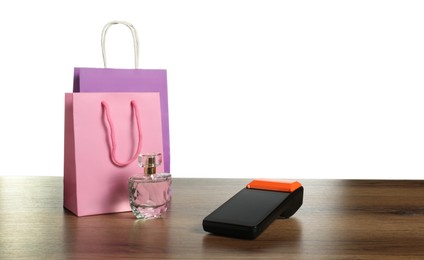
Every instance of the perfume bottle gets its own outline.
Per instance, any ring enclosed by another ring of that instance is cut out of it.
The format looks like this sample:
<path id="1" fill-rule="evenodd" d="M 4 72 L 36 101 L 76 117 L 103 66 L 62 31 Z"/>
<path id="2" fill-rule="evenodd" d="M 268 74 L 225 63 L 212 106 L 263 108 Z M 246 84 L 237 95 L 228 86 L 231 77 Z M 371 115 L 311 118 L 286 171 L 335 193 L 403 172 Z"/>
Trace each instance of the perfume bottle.
<path id="1" fill-rule="evenodd" d="M 144 173 L 133 176 L 129 178 L 129 194 L 130 204 L 133 214 L 139 219 L 149 219 L 158 218 L 164 215 L 170 205 L 171 195 L 171 185 L 172 179 L 170 173 L 156 173 L 156 167 L 162 163 L 162 155 L 159 153 L 155 153 L 151 154 L 140 154 L 138 157 L 138 162 L 139 166 L 144 168 Z"/>

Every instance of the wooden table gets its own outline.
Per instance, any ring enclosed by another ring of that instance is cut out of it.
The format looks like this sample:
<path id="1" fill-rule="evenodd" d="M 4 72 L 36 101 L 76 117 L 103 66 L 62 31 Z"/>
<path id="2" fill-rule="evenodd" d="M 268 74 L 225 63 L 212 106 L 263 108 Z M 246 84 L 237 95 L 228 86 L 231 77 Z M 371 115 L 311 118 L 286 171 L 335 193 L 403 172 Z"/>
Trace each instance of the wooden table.
<path id="1" fill-rule="evenodd" d="M 213 259 L 226 258 L 330 259 L 397 259 L 401 258 L 424 259 L 424 181 L 370 180 L 301 180 L 305 190 L 304 204 L 291 219 L 274 221 L 264 233 L 255 240 L 243 240 L 210 235 L 204 232 L 201 224 L 204 217 L 242 188 L 250 180 L 234 179 L 175 179 L 173 183 L 174 194 L 171 208 L 165 218 L 151 221 L 137 221 L 130 212 L 77 218 L 62 207 L 62 177 L 0 177 L 0 259 L 10 259 L 21 258 L 36 259 L 139 258 L 159 259 L 166 258 L 192 259 L 209 258 Z"/>

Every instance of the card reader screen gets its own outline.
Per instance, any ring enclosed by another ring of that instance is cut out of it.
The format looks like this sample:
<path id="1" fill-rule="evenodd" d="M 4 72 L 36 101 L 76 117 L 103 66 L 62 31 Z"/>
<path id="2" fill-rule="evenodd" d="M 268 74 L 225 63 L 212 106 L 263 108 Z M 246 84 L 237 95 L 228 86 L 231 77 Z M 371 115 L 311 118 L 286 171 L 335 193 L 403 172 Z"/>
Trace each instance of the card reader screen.
<path id="1" fill-rule="evenodd" d="M 291 194 L 286 192 L 282 192 L 252 189 L 247 189 L 243 189 L 214 211 L 204 220 L 215 222 L 238 225 L 250 226 L 253 227 L 259 224 Z"/>

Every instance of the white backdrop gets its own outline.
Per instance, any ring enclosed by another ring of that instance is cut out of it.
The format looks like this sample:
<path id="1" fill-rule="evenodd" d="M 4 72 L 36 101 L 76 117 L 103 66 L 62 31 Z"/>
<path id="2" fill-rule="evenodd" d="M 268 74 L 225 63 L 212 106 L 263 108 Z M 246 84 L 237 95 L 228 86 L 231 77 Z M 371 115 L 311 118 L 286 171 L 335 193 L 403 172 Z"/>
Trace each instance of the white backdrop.
<path id="1" fill-rule="evenodd" d="M 112 20 L 125 20 L 134 24 L 138 31 L 140 40 L 140 67 L 168 69 L 172 171 L 175 177 L 361 178 L 424 178 L 424 1 L 361 0 L 347 1 L 265 1 L 261 0 L 165 1 L 122 0 L 118 1 L 31 1 L 0 1 L 0 125 L 0 175 L 63 175 L 63 136 L 64 92 L 72 91 L 73 67 L 101 67 L 100 33 L 103 25 Z M 123 26 L 113 26 L 108 33 L 108 64 L 112 67 L 133 67 L 130 32 Z"/>

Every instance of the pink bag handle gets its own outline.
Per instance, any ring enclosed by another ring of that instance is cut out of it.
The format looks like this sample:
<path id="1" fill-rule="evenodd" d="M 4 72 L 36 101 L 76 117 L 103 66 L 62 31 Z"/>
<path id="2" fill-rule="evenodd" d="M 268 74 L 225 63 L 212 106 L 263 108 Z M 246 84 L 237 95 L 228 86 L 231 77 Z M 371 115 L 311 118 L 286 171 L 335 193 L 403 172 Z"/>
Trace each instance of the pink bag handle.
<path id="1" fill-rule="evenodd" d="M 135 153 L 129 160 L 125 162 L 121 162 L 116 159 L 116 141 L 113 121 L 110 115 L 110 111 L 109 106 L 106 101 L 102 101 L 101 104 L 105 112 L 110 131 L 110 136 L 111 144 L 109 148 L 110 148 L 110 154 L 112 162 L 117 166 L 122 167 L 124 167 L 128 165 L 133 162 L 137 158 L 141 151 L 142 143 L 142 134 L 140 121 L 140 117 L 138 112 L 138 108 L 136 103 L 133 99 L 131 102 L 132 109 L 133 109 L 136 120 L 138 133 L 138 144 L 137 149 Z"/>

